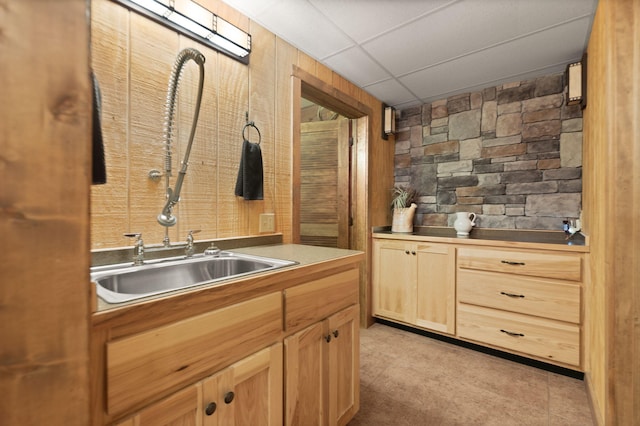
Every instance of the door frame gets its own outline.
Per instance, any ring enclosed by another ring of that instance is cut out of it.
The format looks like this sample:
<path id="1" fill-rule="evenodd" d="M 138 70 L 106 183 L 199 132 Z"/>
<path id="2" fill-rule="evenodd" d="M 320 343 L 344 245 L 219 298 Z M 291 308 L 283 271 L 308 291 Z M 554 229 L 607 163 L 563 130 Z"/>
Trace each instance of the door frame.
<path id="1" fill-rule="evenodd" d="M 293 64 L 291 77 L 292 93 L 292 232 L 292 243 L 300 243 L 300 150 L 301 98 L 303 97 L 317 104 L 328 108 L 352 120 L 352 134 L 354 138 L 351 169 L 352 175 L 351 211 L 353 220 L 349 248 L 369 253 L 369 233 L 368 162 L 369 142 L 372 138 L 373 110 L 351 95 L 318 78 Z M 365 326 L 371 322 L 369 289 L 367 267 L 368 261 L 360 270 L 360 305 L 361 325 Z"/>

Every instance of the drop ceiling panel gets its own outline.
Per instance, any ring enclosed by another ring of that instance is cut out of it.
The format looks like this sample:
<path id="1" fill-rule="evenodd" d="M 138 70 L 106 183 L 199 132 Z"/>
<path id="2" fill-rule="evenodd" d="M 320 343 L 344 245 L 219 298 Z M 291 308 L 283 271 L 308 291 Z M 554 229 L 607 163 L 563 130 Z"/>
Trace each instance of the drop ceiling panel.
<path id="1" fill-rule="evenodd" d="M 496 0 L 478 1 L 468 0 L 453 4 L 423 18 L 363 44 L 364 48 L 374 57 L 381 58 L 381 64 L 394 75 L 401 75 L 474 52 L 561 24 L 575 16 L 568 13 L 565 6 L 553 8 L 559 13 L 550 13 L 542 6 L 551 2 L 543 0 L 523 2 Z M 554 48 L 553 46 L 540 47 L 545 49 Z"/>
<path id="2" fill-rule="evenodd" d="M 372 84 L 379 81 L 387 79 L 390 77 L 388 72 L 381 67 L 359 47 L 353 47 L 328 58 L 325 63 L 330 69 L 341 69 L 341 75 L 360 87 Z"/>
<path id="3" fill-rule="evenodd" d="M 338 25 L 350 37 L 359 44 L 380 35 L 435 10 L 449 3 L 455 2 L 455 0 L 405 1 L 400 2 L 385 0 L 310 0 L 312 4 L 326 16 Z"/>
<path id="4" fill-rule="evenodd" d="M 489 87 L 500 81 L 516 81 L 527 75 L 533 75 L 532 72 L 536 72 L 540 75 L 555 72 L 549 70 L 563 70 L 568 62 L 578 60 L 583 52 L 574 48 L 584 38 L 583 23 L 579 20 L 546 31 L 537 33 L 506 43 L 432 67 L 410 74 L 399 79 L 406 87 L 411 87 L 416 95 L 424 101 L 439 99 L 453 94 L 467 91 L 473 87 Z M 517 61 L 513 61 L 512 52 L 526 52 Z M 542 49 L 541 46 L 548 46 L 557 44 L 554 49 Z M 563 40 L 562 44 L 557 42 Z"/>
<path id="5" fill-rule="evenodd" d="M 349 47 L 354 44 L 337 26 L 325 17 L 309 2 L 297 0 L 279 0 L 270 7 L 262 12 L 256 21 L 271 31 L 279 35 L 291 44 L 299 48 L 314 58 L 324 58 Z"/>
<path id="6" fill-rule="evenodd" d="M 406 106 L 504 82 L 533 77 L 563 70 L 567 64 L 580 58 L 586 46 L 598 0 L 223 0 L 291 44 L 388 104 Z"/>
<path id="7" fill-rule="evenodd" d="M 409 104 L 416 104 L 420 101 L 400 83 L 395 78 L 383 81 L 365 87 L 365 90 L 372 95 L 390 105 Z"/>

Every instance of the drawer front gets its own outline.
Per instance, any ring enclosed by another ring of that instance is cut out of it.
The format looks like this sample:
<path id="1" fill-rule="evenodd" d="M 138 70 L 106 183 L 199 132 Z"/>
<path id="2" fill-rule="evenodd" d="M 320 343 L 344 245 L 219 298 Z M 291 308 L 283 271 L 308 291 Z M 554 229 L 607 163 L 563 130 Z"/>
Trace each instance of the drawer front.
<path id="1" fill-rule="evenodd" d="M 547 360 L 574 366 L 580 366 L 580 328 L 574 325 L 502 311 L 470 305 L 460 304 L 458 308 L 457 326 L 460 337 L 500 347 L 510 351 L 537 356 Z"/>
<path id="2" fill-rule="evenodd" d="M 580 324 L 580 318 L 581 288 L 579 284 L 566 283 L 540 278 L 534 278 L 463 269 L 459 269 L 457 279 L 458 301 L 464 303 L 478 305 L 520 313 Z"/>
<path id="3" fill-rule="evenodd" d="M 290 288 L 285 291 L 285 331 L 290 332 L 299 330 L 327 317 L 340 310 L 358 302 L 359 288 L 359 269 L 352 269 L 343 272 Z"/>
<path id="4" fill-rule="evenodd" d="M 457 264 L 459 268 L 490 271 L 559 279 L 575 281 L 581 281 L 581 259 L 580 255 L 565 253 L 548 253 L 511 250 L 502 250 L 467 248 L 459 248 L 457 255 Z"/>
<path id="5" fill-rule="evenodd" d="M 107 410 L 109 414 L 116 415 L 147 404 L 156 397 L 165 396 L 185 385 L 192 383 L 247 355 L 277 341 L 282 332 L 282 297 L 280 291 L 145 332 L 112 341 L 107 343 Z"/>

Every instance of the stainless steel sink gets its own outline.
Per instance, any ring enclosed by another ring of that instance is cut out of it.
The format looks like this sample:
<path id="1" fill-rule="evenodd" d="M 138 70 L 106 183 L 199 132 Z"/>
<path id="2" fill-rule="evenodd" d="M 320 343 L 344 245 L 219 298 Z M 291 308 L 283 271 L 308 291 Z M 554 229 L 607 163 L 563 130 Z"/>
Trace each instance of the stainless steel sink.
<path id="1" fill-rule="evenodd" d="M 91 268 L 91 281 L 96 283 L 98 296 L 110 303 L 121 303 L 145 297 L 204 284 L 209 284 L 254 273 L 261 272 L 292 265 L 297 262 L 227 252 L 223 252 L 219 257 L 205 256 L 201 255 L 186 259 L 158 261 L 139 266 L 123 265 L 116 265 Z"/>

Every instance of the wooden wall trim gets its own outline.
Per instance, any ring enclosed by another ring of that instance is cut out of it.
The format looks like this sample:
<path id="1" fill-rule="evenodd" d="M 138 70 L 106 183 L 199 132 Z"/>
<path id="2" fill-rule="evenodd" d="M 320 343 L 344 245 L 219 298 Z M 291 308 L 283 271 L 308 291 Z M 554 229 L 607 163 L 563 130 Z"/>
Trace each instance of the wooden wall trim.
<path id="1" fill-rule="evenodd" d="M 594 22 L 588 48 L 588 101 L 584 117 L 584 226 L 590 237 L 590 281 L 587 291 L 587 348 L 589 352 L 587 371 L 588 383 L 598 424 L 611 425 L 640 424 L 640 342 L 638 282 L 640 282 L 640 224 L 637 217 L 640 206 L 640 49 L 640 4 L 633 0 L 600 0 Z"/>
<path id="2" fill-rule="evenodd" d="M 372 114 L 371 108 L 350 95 L 342 91 L 330 84 L 323 81 L 297 66 L 293 64 L 292 75 L 301 80 L 303 96 L 313 102 L 338 112 L 345 117 L 353 119 Z"/>
<path id="3" fill-rule="evenodd" d="M 51 2 L 23 0 L 18 2 L 3 2 L 0 6 L 0 50 L 5 61 L 0 69 L 2 88 L 0 131 L 2 135 L 0 210 L 0 234 L 3 240 L 2 247 L 0 298 L 0 378 L 0 423 L 10 425 L 89 425 L 89 340 L 90 290 L 88 277 L 89 261 L 89 190 L 91 175 L 91 92 L 89 65 L 89 30 L 87 20 L 87 2 L 83 0 Z"/>
<path id="4" fill-rule="evenodd" d="M 291 76 L 292 91 L 292 179 L 292 225 L 291 234 L 293 243 L 300 243 L 300 233 L 301 191 L 301 173 L 300 169 L 301 157 L 301 125 L 300 120 L 301 112 L 302 83 L 299 77 Z"/>
<path id="5" fill-rule="evenodd" d="M 370 218 L 372 207 L 369 203 L 369 174 L 370 162 L 385 160 L 370 158 L 369 146 L 377 140 L 372 133 L 373 109 L 353 97 L 330 84 L 323 81 L 297 66 L 292 65 L 293 103 L 292 137 L 293 141 L 293 195 L 294 203 L 292 220 L 293 224 L 294 242 L 299 241 L 299 185 L 295 184 L 300 181 L 300 97 L 302 96 L 320 105 L 325 106 L 349 118 L 355 119 L 355 135 L 352 165 L 353 182 L 352 191 L 352 215 L 354 219 L 350 248 L 368 253 L 371 249 L 370 228 Z M 368 256 L 360 272 L 360 326 L 369 326 L 372 321 L 370 297 L 370 256 Z"/>
<path id="6" fill-rule="evenodd" d="M 611 219 L 606 235 L 605 249 L 607 254 L 606 289 L 608 369 L 608 406 L 606 412 L 606 425 L 640 424 L 640 298 L 638 292 L 640 276 L 640 152 L 640 4 L 635 0 L 608 0 L 602 5 L 609 9 L 611 67 L 610 86 L 607 91 L 609 108 L 611 154 L 609 158 L 609 192 L 608 215 Z"/>

